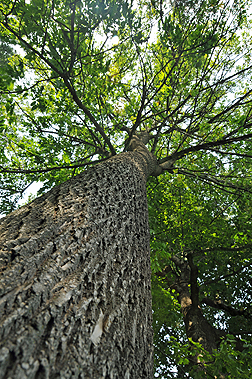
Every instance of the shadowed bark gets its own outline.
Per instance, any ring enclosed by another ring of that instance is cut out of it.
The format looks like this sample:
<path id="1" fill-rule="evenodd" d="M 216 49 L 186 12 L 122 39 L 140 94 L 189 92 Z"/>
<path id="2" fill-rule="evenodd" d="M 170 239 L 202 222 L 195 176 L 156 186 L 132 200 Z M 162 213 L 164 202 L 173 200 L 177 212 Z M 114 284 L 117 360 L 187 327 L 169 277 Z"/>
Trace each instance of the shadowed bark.
<path id="1" fill-rule="evenodd" d="M 77 176 L 9 215 L 0 221 L 1 265 L 0 292 L 0 378 L 24 379 L 55 378 L 102 378 L 135 379 L 152 377 L 152 319 L 150 281 L 149 236 L 146 191 L 146 180 L 157 164 L 145 147 L 136 143 L 129 152 L 121 154 Z"/>

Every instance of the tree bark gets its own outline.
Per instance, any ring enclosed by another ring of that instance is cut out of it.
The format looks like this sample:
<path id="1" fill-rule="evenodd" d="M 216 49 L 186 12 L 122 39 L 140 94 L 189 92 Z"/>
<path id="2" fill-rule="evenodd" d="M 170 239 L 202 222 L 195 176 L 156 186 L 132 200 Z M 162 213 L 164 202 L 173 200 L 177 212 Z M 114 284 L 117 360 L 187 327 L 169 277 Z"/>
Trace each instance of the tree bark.
<path id="1" fill-rule="evenodd" d="M 183 262 L 180 266 L 181 270 L 180 281 L 180 290 L 179 297 L 181 306 L 181 310 L 184 318 L 186 333 L 188 338 L 195 342 L 199 342 L 205 350 L 211 354 L 214 349 L 217 349 L 220 342 L 220 338 L 225 335 L 225 333 L 215 328 L 206 320 L 200 307 L 199 298 L 199 290 L 197 282 L 198 274 L 198 267 L 194 264 L 192 256 L 189 253 L 188 257 L 188 261 Z"/>
<path id="2" fill-rule="evenodd" d="M 199 290 L 197 282 L 198 274 L 197 266 L 194 264 L 192 256 L 188 253 L 187 260 L 178 257 L 175 254 L 171 259 L 176 266 L 179 273 L 176 278 L 170 279 L 169 275 L 166 275 L 172 270 L 171 266 L 167 266 L 159 275 L 165 278 L 169 287 L 176 290 L 181 308 L 181 312 L 183 316 L 186 334 L 188 339 L 200 344 L 206 351 L 212 354 L 213 350 L 218 348 L 222 337 L 226 336 L 227 333 L 214 327 L 207 321 L 200 307 L 199 298 Z M 200 374 L 202 378 L 208 377 L 203 363 L 201 359 L 201 352 L 197 352 L 196 354 L 189 357 L 188 371 L 190 372 L 191 368 Z M 219 374 L 220 379 L 226 377 L 221 372 Z M 194 349 L 193 343 L 191 348 Z"/>
<path id="3" fill-rule="evenodd" d="M 75 177 L 0 220 L 1 264 L 0 291 L 0 379 L 88 378 L 127 379 L 152 378 L 152 321 L 148 216 L 146 194 L 146 179 L 155 166 L 155 161 L 145 147 L 134 146 L 131 152 L 121 154 Z"/>

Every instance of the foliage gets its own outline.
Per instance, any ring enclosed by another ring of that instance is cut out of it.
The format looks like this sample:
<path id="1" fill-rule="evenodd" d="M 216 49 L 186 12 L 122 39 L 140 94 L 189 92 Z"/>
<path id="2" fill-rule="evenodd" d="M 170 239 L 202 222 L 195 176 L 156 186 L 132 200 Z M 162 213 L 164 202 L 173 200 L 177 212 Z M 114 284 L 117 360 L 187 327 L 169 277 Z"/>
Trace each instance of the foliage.
<path id="1" fill-rule="evenodd" d="M 0 5 L 0 29 L 1 33 L 0 56 L 0 162 L 1 212 L 5 214 L 14 209 L 26 188 L 33 182 L 43 182 L 40 194 L 98 163 L 124 151 L 133 135 L 146 130 L 149 135 L 148 148 L 156 156 L 163 173 L 157 178 L 150 178 L 148 184 L 153 280 L 153 297 L 156 373 L 160 377 L 188 377 L 188 357 L 194 357 L 201 348 L 195 341 L 188 342 L 175 283 L 182 272 L 174 257 L 197 267 L 197 282 L 199 302 L 204 316 L 212 325 L 236 336 L 248 332 L 248 344 L 252 333 L 249 327 L 251 311 L 251 200 L 251 160 L 252 156 L 251 129 L 252 78 L 249 3 L 241 0 L 162 1 L 148 0 L 129 1 L 103 0 L 3 0 Z M 232 342 L 225 338 L 211 357 L 215 364 L 207 365 L 207 359 L 202 363 L 212 377 L 225 366 L 228 374 L 238 378 L 244 360 L 249 375 L 251 357 L 247 350 L 238 353 Z M 192 376 L 202 375 L 196 371 Z"/>
<path id="2" fill-rule="evenodd" d="M 186 258 L 188 253 L 193 253 L 194 261 L 198 268 L 198 285 L 200 293 L 201 306 L 208 321 L 217 328 L 223 329 L 238 336 L 251 331 L 251 245 L 252 239 L 251 216 L 250 212 L 252 199 L 242 193 L 231 194 L 223 192 L 221 198 L 218 190 L 209 185 L 198 180 L 189 179 L 179 174 L 175 177 L 170 174 L 161 179 L 153 179 L 149 181 L 149 208 L 151 231 L 151 250 L 152 254 L 154 327 L 155 335 L 157 377 L 174 377 L 174 365 L 182 366 L 178 377 L 183 377 L 183 371 L 187 371 L 184 363 L 192 353 L 186 341 L 182 315 L 178 313 L 178 301 L 175 293 L 174 284 L 179 269 L 170 258 L 174 255 Z M 221 362 L 225 362 L 226 372 L 233 377 L 239 377 L 237 372 L 234 376 L 232 367 L 242 368 L 241 352 L 232 351 L 232 345 L 227 345 L 227 341 L 223 341 L 223 347 L 216 354 L 213 367 L 206 370 L 214 373 L 220 369 Z M 205 299 L 212 299 L 228 307 L 211 308 L 205 303 Z M 168 280 L 158 276 L 167 265 L 171 267 Z M 247 359 L 250 367 L 252 357 L 248 354 Z M 235 360 L 226 361 L 230 354 Z M 228 356 L 225 352 L 225 348 L 231 350 Z M 165 300 L 163 293 L 170 295 Z M 243 211 L 245 202 L 247 211 Z M 170 300 L 171 292 L 173 301 Z M 194 372 L 193 378 L 197 377 Z"/>

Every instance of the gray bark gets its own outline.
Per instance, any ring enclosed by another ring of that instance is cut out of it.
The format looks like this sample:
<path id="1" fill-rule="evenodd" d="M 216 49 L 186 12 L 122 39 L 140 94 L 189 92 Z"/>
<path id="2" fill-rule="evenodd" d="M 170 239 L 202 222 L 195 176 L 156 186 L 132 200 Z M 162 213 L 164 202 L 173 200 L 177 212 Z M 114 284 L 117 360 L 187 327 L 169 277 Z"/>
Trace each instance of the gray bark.
<path id="1" fill-rule="evenodd" d="M 133 147 L 131 152 L 121 154 L 77 176 L 9 215 L 0 221 L 1 266 L 0 291 L 0 379 L 84 378 L 95 378 L 127 379 L 152 378 L 152 322 L 148 218 L 146 194 L 146 178 L 154 170 L 155 162 L 144 146 L 138 145 Z"/>

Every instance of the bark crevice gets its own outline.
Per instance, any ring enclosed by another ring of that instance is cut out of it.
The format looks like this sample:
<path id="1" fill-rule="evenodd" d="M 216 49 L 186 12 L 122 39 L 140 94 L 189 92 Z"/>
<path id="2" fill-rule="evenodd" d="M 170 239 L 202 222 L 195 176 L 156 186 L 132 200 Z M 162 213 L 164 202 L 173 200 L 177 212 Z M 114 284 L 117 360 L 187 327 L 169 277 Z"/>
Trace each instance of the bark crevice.
<path id="1" fill-rule="evenodd" d="M 151 171 L 148 166 L 152 164 L 152 155 L 138 147 L 131 151 L 112 158 L 55 188 L 26 206 L 14 212 L 0 221 L 1 265 L 0 290 L 1 294 L 0 309 L 0 378 L 11 377 L 17 379 L 36 378 L 104 378 L 108 377 L 119 378 L 129 377 L 135 379 L 152 377 L 152 318 L 151 301 L 148 216 L 146 193 L 146 181 Z M 102 312 L 103 317 L 97 330 L 99 337 L 94 345 L 91 337 L 99 321 Z"/>

